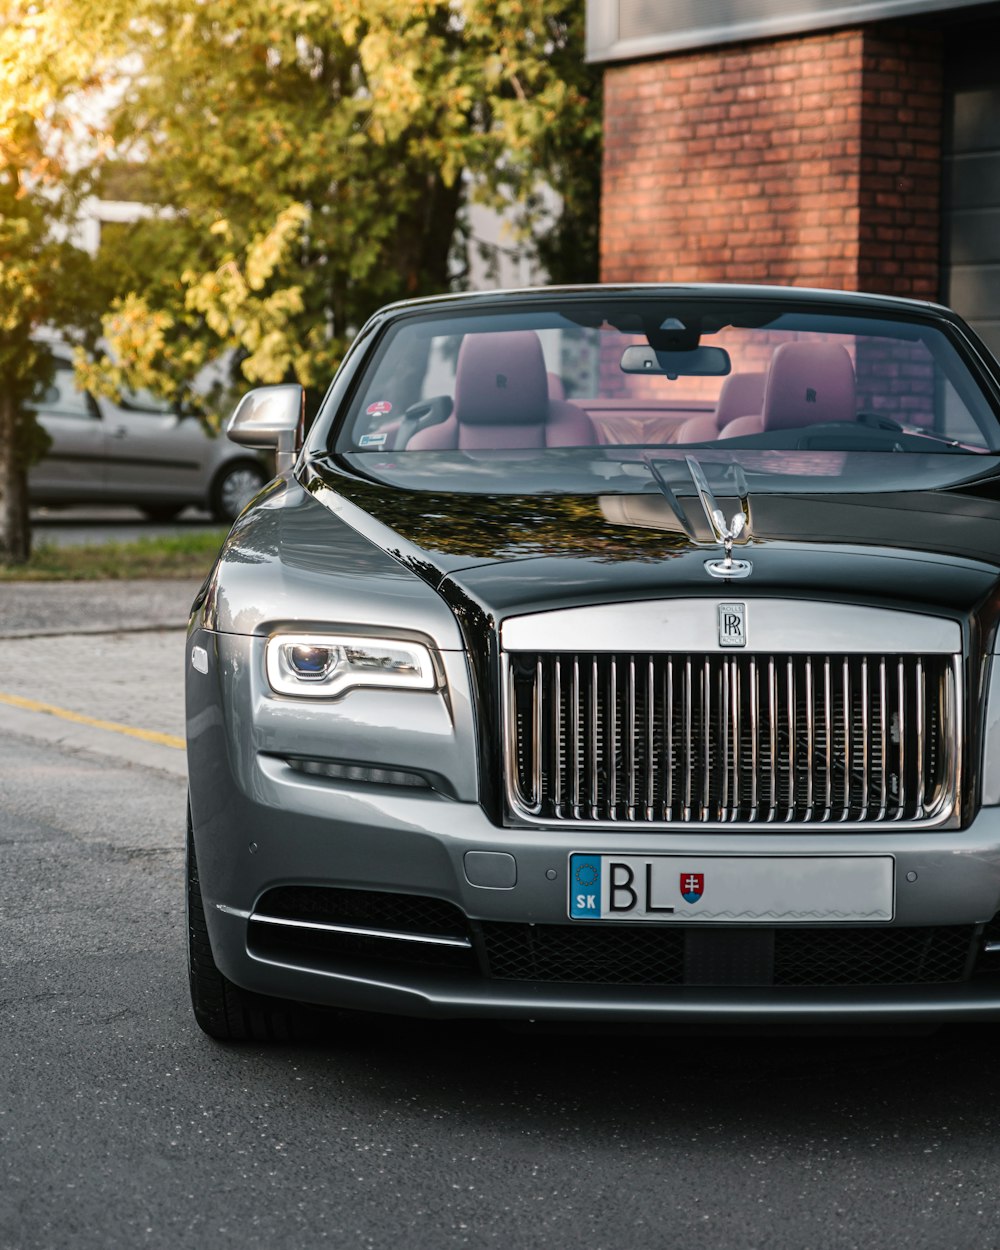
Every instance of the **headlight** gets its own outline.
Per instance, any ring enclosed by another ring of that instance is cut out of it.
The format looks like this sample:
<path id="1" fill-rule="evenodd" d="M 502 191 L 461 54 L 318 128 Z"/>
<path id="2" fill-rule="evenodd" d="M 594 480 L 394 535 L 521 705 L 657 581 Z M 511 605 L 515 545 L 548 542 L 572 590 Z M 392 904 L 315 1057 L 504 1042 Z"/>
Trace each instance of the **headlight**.
<path id="1" fill-rule="evenodd" d="M 438 685 L 430 650 L 419 643 L 392 639 L 330 635 L 302 635 L 280 634 L 268 638 L 265 651 L 266 673 L 270 686 L 276 693 L 298 697 L 328 698 L 335 697 L 354 687 L 383 687 L 418 690 L 432 690 Z"/>

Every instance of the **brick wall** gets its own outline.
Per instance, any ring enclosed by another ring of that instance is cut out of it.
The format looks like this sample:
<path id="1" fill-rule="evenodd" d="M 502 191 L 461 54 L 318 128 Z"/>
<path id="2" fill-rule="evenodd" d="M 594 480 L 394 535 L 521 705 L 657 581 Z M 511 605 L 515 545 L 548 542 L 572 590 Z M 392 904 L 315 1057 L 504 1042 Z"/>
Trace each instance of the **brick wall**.
<path id="1" fill-rule="evenodd" d="M 604 281 L 732 281 L 840 287 L 936 297 L 938 290 L 938 211 L 941 146 L 941 53 L 933 32 L 883 25 L 854 30 L 705 50 L 609 68 L 605 75 L 605 128 L 601 256 Z"/>
<path id="2" fill-rule="evenodd" d="M 940 209 L 943 130 L 942 43 L 936 32 L 913 32 L 890 26 L 871 28 L 865 36 L 861 120 L 860 213 L 858 289 L 933 299 L 941 296 L 940 257 Z"/>

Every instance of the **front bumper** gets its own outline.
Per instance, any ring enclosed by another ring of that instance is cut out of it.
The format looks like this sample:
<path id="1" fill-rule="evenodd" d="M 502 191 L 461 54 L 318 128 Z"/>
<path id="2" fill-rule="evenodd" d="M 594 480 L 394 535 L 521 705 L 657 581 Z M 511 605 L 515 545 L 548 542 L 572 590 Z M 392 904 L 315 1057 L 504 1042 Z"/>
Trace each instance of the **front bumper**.
<path id="1" fill-rule="evenodd" d="M 190 642 L 209 651 L 209 674 L 189 674 L 188 738 L 193 830 L 210 940 L 220 971 L 244 989 L 310 1003 L 418 1016 L 682 1023 L 752 1020 L 859 1022 L 1000 1018 L 1000 976 L 975 957 L 1000 932 L 983 933 L 1000 908 L 1000 808 L 983 808 L 967 830 L 892 831 L 883 826 L 847 833 L 818 826 L 808 833 L 783 833 L 777 826 L 707 832 L 693 825 L 655 831 L 611 825 L 604 828 L 497 828 L 471 796 L 475 791 L 475 731 L 460 656 L 447 654 L 451 705 L 411 697 L 406 708 L 422 708 L 420 724 L 402 725 L 383 716 L 377 700 L 356 699 L 333 715 L 269 699 L 261 673 L 262 640 L 195 631 Z M 946 983 L 853 985 L 625 984 L 611 976 L 572 981 L 495 976 L 483 953 L 483 934 L 493 926 L 531 927 L 582 927 L 568 918 L 568 861 L 573 852 L 620 854 L 894 856 L 895 918 L 879 930 L 936 931 L 967 942 L 968 956 Z M 388 955 L 371 956 L 380 939 L 323 951 L 254 941 L 252 917 L 267 892 L 286 887 L 320 887 L 437 899 L 458 909 L 473 947 L 465 967 L 440 967 Z M 322 754 L 394 767 L 408 764 L 452 784 L 424 790 L 333 780 L 296 771 L 287 758 Z"/>
<path id="2" fill-rule="evenodd" d="M 502 830 L 489 823 L 479 805 L 361 784 L 351 786 L 303 776 L 275 757 L 257 758 L 251 794 L 236 786 L 231 772 L 207 794 L 192 790 L 195 837 L 211 942 L 218 966 L 231 980 L 247 989 L 306 1002 L 411 1015 L 558 1020 L 717 1022 L 767 1017 L 779 1020 L 880 1020 L 1000 1018 L 1000 979 L 980 978 L 949 984 L 790 988 L 561 984 L 492 979 L 483 975 L 347 954 L 259 953 L 248 941 L 250 918 L 263 894 L 280 887 L 308 885 L 424 896 L 452 903 L 474 924 L 569 925 L 567 871 L 570 852 L 716 854 L 892 854 L 896 865 L 896 916 L 889 928 L 969 926 L 975 948 L 983 946 L 982 929 L 1000 909 L 1000 811 L 985 808 L 967 831 L 857 835 L 784 836 L 775 832 L 706 834 L 687 829 L 652 835 L 632 830 Z M 482 863 L 466 859 L 469 852 L 499 853 L 502 868 L 513 867 L 514 884 L 501 888 L 482 884 Z"/>

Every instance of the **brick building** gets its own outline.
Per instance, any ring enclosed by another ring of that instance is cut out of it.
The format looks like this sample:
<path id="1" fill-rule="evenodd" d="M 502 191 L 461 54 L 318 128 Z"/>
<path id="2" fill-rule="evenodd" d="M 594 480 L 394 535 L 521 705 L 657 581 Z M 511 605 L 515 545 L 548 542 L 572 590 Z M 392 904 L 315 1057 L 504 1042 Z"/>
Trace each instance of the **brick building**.
<path id="1" fill-rule="evenodd" d="M 603 281 L 732 281 L 839 287 L 943 300 L 961 311 L 1000 355 L 1000 5 L 956 0 L 691 0 L 588 0 L 588 58 L 605 65 L 605 144 L 602 205 L 601 267 Z"/>

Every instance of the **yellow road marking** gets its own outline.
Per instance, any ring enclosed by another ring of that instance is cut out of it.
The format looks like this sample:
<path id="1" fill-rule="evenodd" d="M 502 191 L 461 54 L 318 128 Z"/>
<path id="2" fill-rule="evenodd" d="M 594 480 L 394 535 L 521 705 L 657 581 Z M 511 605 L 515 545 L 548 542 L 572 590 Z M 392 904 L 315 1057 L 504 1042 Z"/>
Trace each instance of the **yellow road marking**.
<path id="1" fill-rule="evenodd" d="M 62 719 L 121 734 L 178 749 L 184 749 L 186 744 L 183 738 L 150 730 L 138 729 L 115 722 L 94 718 L 51 704 L 37 701 L 14 695 L 0 693 L 0 702 L 21 709 L 48 714 Z"/>

